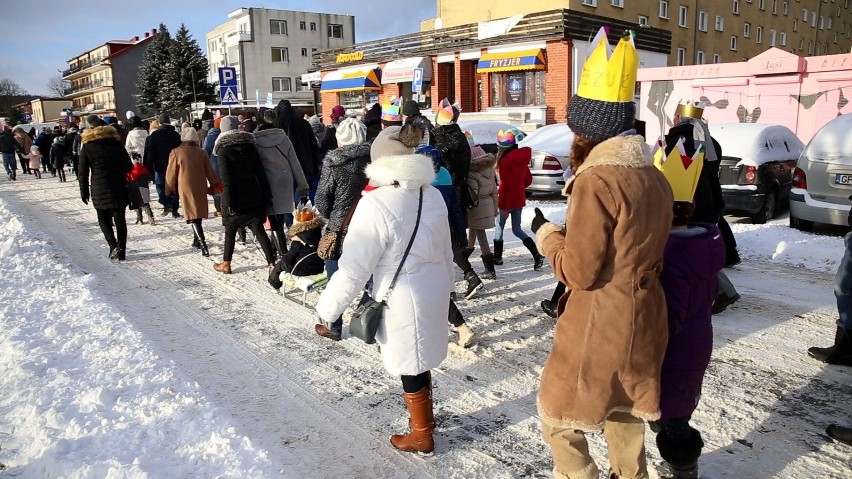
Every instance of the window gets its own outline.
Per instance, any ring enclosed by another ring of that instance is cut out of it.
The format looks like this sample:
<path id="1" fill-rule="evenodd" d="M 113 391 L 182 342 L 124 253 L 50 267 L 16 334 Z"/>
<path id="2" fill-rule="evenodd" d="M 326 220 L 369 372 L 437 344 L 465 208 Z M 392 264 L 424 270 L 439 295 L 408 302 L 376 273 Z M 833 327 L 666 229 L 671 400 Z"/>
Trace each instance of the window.
<path id="1" fill-rule="evenodd" d="M 773 28 L 769 32 L 769 42 L 770 46 L 775 46 L 776 42 L 776 32 Z"/>
<path id="2" fill-rule="evenodd" d="M 299 24 L 299 29 L 303 31 L 306 30 L 306 22 L 304 21 L 300 21 Z"/>
<path id="3" fill-rule="evenodd" d="M 308 49 L 306 48 L 301 48 L 301 56 L 303 57 L 307 57 L 308 55 Z"/>
<path id="4" fill-rule="evenodd" d="M 316 48 L 311 48 L 311 52 L 314 53 L 318 51 L 318 49 Z"/>
<path id="5" fill-rule="evenodd" d="M 763 38 L 763 28 L 759 25 L 756 29 L 756 43 L 762 43 Z"/>
<path id="6" fill-rule="evenodd" d="M 669 4 L 667 0 L 660 0 L 659 5 L 659 17 L 664 19 L 668 19 L 669 18 L 668 13 L 668 6 Z"/>
<path id="7" fill-rule="evenodd" d="M 291 92 L 291 78 L 287 77 L 272 77 L 272 92 Z"/>
<path id="8" fill-rule="evenodd" d="M 708 16 L 707 12 L 701 11 L 699 13 L 698 26 L 699 31 L 707 32 Z"/>
<path id="9" fill-rule="evenodd" d="M 743 33 L 744 38 L 750 38 L 750 23 L 746 22 L 745 24 L 744 22 Z"/>
<path id="10" fill-rule="evenodd" d="M 735 51 L 737 51 L 737 37 L 735 36 L 731 36 L 730 41 L 730 50 Z"/>
<path id="11" fill-rule="evenodd" d="M 772 14 L 777 14 L 777 0 L 772 0 L 772 4 L 771 11 Z"/>
<path id="12" fill-rule="evenodd" d="M 492 105 L 500 107 L 545 105 L 545 72 L 535 71 L 526 72 L 520 71 L 516 72 L 494 73 L 490 74 L 492 85 Z"/>
<path id="13" fill-rule="evenodd" d="M 779 40 L 780 46 L 786 46 L 787 41 L 787 37 L 785 32 L 781 32 L 780 35 Z"/>
<path id="14" fill-rule="evenodd" d="M 316 22 L 310 22 L 310 31 L 317 31 L 317 26 Z"/>
<path id="15" fill-rule="evenodd" d="M 816 12 L 812 11 L 811 12 L 811 26 L 814 28 L 816 28 L 817 24 L 817 17 Z"/>
<path id="16" fill-rule="evenodd" d="M 297 77 L 296 76 L 295 81 L 296 92 L 304 92 L 309 91 L 311 90 L 310 85 L 310 84 L 303 83 L 301 77 Z"/>
<path id="17" fill-rule="evenodd" d="M 287 22 L 283 20 L 270 20 L 270 33 L 274 35 L 288 35 L 287 28 Z"/>
<path id="18" fill-rule="evenodd" d="M 684 27 L 684 28 L 688 27 L 687 17 L 688 13 L 688 7 L 684 6 L 680 6 L 679 9 L 678 23 L 680 27 Z"/>
<path id="19" fill-rule="evenodd" d="M 830 16 L 827 21 L 827 29 L 831 30 L 832 28 L 832 19 Z"/>
<path id="20" fill-rule="evenodd" d="M 679 48 L 677 49 L 676 58 L 676 64 L 677 66 L 681 66 L 685 64 L 685 49 L 683 48 Z"/>
<path id="21" fill-rule="evenodd" d="M 328 24 L 328 38 L 336 38 L 341 39 L 343 38 L 342 25 L 340 24 Z"/>
<path id="22" fill-rule="evenodd" d="M 813 55 L 813 43 L 812 41 L 808 41 L 807 50 L 807 54 L 809 55 Z"/>
<path id="23" fill-rule="evenodd" d="M 647 16 L 639 15 L 638 18 L 638 24 L 641 25 L 649 25 L 649 20 Z"/>
<path id="24" fill-rule="evenodd" d="M 758 3 L 758 8 L 761 10 L 765 10 L 765 0 L 759 0 Z"/>
<path id="25" fill-rule="evenodd" d="M 611 5 L 615 7 L 622 8 L 624 7 L 624 1 L 622 0 L 611 0 Z"/>
<path id="26" fill-rule="evenodd" d="M 788 3 L 787 1 L 783 1 L 782 6 L 782 12 L 784 16 L 788 15 Z"/>
<path id="27" fill-rule="evenodd" d="M 714 54 L 713 57 L 713 63 L 721 63 L 721 56 L 718 54 Z"/>
<path id="28" fill-rule="evenodd" d="M 596 0 L 582 0 L 582 5 L 593 7 L 596 7 Z"/>
<path id="29" fill-rule="evenodd" d="M 272 62 L 289 62 L 289 57 L 288 48 L 284 47 L 272 47 L 271 51 L 272 55 Z"/>
<path id="30" fill-rule="evenodd" d="M 739 0 L 733 0 L 732 9 L 733 14 L 738 15 L 740 10 L 740 4 Z"/>
<path id="31" fill-rule="evenodd" d="M 723 31 L 724 29 L 724 17 L 720 16 L 717 15 L 715 21 L 715 30 L 718 31 Z"/>
<path id="32" fill-rule="evenodd" d="M 798 24 L 798 20 L 797 19 L 793 19 L 792 28 L 794 32 L 797 31 Z"/>
<path id="33" fill-rule="evenodd" d="M 803 50 L 804 48 L 804 39 L 800 37 L 799 50 Z"/>
<path id="34" fill-rule="evenodd" d="M 700 50 L 696 52 L 696 64 L 704 64 L 705 62 L 705 54 L 704 52 Z"/>
<path id="35" fill-rule="evenodd" d="M 838 34 L 835 32 L 833 36 L 833 42 L 836 43 L 837 43 Z"/>
<path id="36" fill-rule="evenodd" d="M 821 45 L 818 41 L 816 44 L 815 56 L 816 55 L 820 55 L 821 53 Z"/>
<path id="37" fill-rule="evenodd" d="M 802 21 L 807 22 L 808 20 L 808 11 L 807 9 L 803 9 Z"/>

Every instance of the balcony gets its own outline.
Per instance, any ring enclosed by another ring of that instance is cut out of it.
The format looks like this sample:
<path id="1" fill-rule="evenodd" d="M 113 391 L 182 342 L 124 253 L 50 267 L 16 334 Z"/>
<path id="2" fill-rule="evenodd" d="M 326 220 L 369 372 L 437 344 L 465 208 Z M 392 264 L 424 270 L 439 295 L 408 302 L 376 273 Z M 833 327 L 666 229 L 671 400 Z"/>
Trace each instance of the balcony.
<path id="1" fill-rule="evenodd" d="M 235 45 L 241 42 L 247 42 L 251 40 L 251 33 L 243 31 L 233 31 L 226 34 L 224 40 L 226 47 Z"/>
<path id="2" fill-rule="evenodd" d="M 110 88 L 113 86 L 111 80 L 100 79 L 92 81 L 85 81 L 71 86 L 70 90 L 70 94 L 73 95 L 78 94 L 84 91 L 93 89 L 102 88 Z"/>
<path id="3" fill-rule="evenodd" d="M 83 71 L 87 69 L 101 64 L 106 61 L 106 57 L 100 57 L 98 58 L 88 59 L 77 63 L 62 72 L 63 79 L 73 75 Z"/>
<path id="4" fill-rule="evenodd" d="M 107 102 L 93 102 L 87 103 L 75 102 L 73 105 L 74 110 L 87 114 L 94 112 L 98 112 L 106 110 L 115 110 L 115 101 L 109 101 Z"/>

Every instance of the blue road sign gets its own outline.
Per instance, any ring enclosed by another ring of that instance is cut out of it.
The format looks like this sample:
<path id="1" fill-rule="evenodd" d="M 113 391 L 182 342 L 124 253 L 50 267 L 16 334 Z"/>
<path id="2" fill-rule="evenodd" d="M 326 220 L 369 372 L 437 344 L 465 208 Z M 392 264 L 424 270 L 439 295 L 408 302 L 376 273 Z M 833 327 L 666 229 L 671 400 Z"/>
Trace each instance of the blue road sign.
<path id="1" fill-rule="evenodd" d="M 26 123 L 31 123 L 32 121 L 32 116 L 29 114 L 24 114 L 24 119 Z"/>
<path id="2" fill-rule="evenodd" d="M 413 68 L 412 93 L 421 93 L 423 85 L 424 68 Z"/>
<path id="3" fill-rule="evenodd" d="M 236 69 L 232 67 L 220 67 L 218 70 L 219 75 L 220 97 L 220 103 L 224 105 L 238 104 L 237 89 Z"/>

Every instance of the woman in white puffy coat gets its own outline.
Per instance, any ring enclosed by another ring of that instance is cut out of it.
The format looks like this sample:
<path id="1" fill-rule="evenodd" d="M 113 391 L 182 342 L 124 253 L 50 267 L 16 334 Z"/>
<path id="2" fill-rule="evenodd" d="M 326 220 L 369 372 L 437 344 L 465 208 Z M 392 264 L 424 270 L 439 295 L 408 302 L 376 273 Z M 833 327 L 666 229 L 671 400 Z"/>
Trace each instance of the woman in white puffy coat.
<path id="1" fill-rule="evenodd" d="M 132 128 L 128 133 L 125 142 L 125 149 L 133 160 L 137 153 L 140 160 L 140 162 L 143 157 L 145 142 L 149 135 L 142 125 L 141 121 L 138 117 L 134 116 L 129 121 Z"/>
<path id="2" fill-rule="evenodd" d="M 410 416 L 411 433 L 391 436 L 391 442 L 397 449 L 429 455 L 435 450 L 432 435 L 434 427 L 431 391 L 431 369 L 441 364 L 447 353 L 447 319 L 450 294 L 454 286 L 454 275 L 447 209 L 439 191 L 430 185 L 436 176 L 429 156 L 413 154 L 413 150 L 422 136 L 415 125 L 387 128 L 375 139 L 371 149 L 371 164 L 364 170 L 373 189 L 362 197 L 353 215 L 344 241 L 338 270 L 328 284 L 317 305 L 317 311 L 322 321 L 330 323 L 340 316 L 372 275 L 373 279 L 372 298 L 383 299 L 414 231 L 421 189 L 423 193 L 421 218 L 411 249 L 395 285 L 387 300 L 384 317 L 376 336 L 385 368 L 390 374 L 402 377 L 404 397 Z"/>

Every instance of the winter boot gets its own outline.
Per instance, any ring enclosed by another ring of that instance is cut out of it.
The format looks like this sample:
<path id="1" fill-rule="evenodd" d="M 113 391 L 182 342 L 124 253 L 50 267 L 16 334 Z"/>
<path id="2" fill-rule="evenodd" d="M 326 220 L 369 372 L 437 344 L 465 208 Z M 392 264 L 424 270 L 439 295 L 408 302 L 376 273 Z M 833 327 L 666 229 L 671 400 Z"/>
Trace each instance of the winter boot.
<path id="1" fill-rule="evenodd" d="M 220 263 L 214 263 L 213 267 L 214 269 L 215 270 L 224 274 L 231 274 L 231 261 L 224 261 Z"/>
<path id="2" fill-rule="evenodd" d="M 541 308 L 546 314 L 552 318 L 557 318 L 557 305 L 552 302 L 553 301 L 547 300 L 543 300 L 540 304 Z"/>
<path id="3" fill-rule="evenodd" d="M 173 212 L 169 206 L 165 206 L 162 213 L 161 212 L 161 216 L 167 216 Z"/>
<path id="4" fill-rule="evenodd" d="M 832 438 L 837 441 L 847 445 L 852 446 L 852 428 L 847 427 L 843 427 L 835 424 L 831 424 L 826 429 L 826 433 Z"/>
<path id="5" fill-rule="evenodd" d="M 540 270 L 543 265 L 544 261 L 544 257 L 540 255 L 533 239 L 529 237 L 523 241 L 524 246 L 529 250 L 533 257 L 534 261 L 534 270 Z"/>
<path id="6" fill-rule="evenodd" d="M 466 323 L 464 323 L 456 328 L 459 336 L 458 344 L 464 348 L 469 348 L 476 342 L 477 336 Z"/>
<path id="7" fill-rule="evenodd" d="M 464 278 L 467 284 L 465 299 L 470 299 L 474 297 L 477 293 L 483 286 L 483 284 L 481 280 L 475 272 L 472 269 L 465 273 Z"/>
<path id="8" fill-rule="evenodd" d="M 144 206 L 144 208 L 149 219 L 149 223 L 153 226 L 156 225 L 155 216 L 151 208 L 150 204 Z"/>
<path id="9" fill-rule="evenodd" d="M 719 314 L 726 310 L 728 307 L 736 302 L 740 299 L 740 295 L 736 294 L 732 297 L 731 297 L 724 293 L 720 293 L 717 297 L 712 306 L 712 314 L 714 315 Z"/>
<path id="10" fill-rule="evenodd" d="M 495 238 L 493 245 L 493 263 L 496 265 L 503 265 L 502 255 L 503 251 L 503 240 L 496 240 Z"/>
<path id="11" fill-rule="evenodd" d="M 405 435 L 391 435 L 390 442 L 394 447 L 402 451 L 415 452 L 423 456 L 431 456 L 434 452 L 433 430 L 435 426 L 433 412 L 433 406 L 430 388 L 425 387 L 416 393 L 403 393 L 404 398 L 410 417 L 409 423 L 411 431 Z"/>
<path id="12" fill-rule="evenodd" d="M 246 228 L 242 227 L 237 229 L 237 242 L 241 244 L 241 245 L 245 245 L 246 243 Z"/>
<path id="13" fill-rule="evenodd" d="M 193 230 L 193 240 L 191 246 L 194 248 L 199 249 L 200 247 L 200 242 L 198 237 Z"/>
<path id="14" fill-rule="evenodd" d="M 485 254 L 481 256 L 483 264 L 484 264 L 485 270 L 481 276 L 483 278 L 492 280 L 496 279 L 496 274 L 494 258 L 494 254 Z"/>
<path id="15" fill-rule="evenodd" d="M 209 257 L 209 250 L 206 242 L 204 233 L 203 228 L 200 222 L 195 222 L 191 224 L 194 235 L 199 244 L 201 251 L 202 256 Z"/>
<path id="16" fill-rule="evenodd" d="M 271 237 L 273 248 L 277 251 L 279 260 L 283 259 L 288 250 L 287 245 L 286 234 L 282 228 L 280 229 L 276 229 L 271 232 L 272 238 Z"/>
<path id="17" fill-rule="evenodd" d="M 852 366 L 852 331 L 846 331 L 838 325 L 834 345 L 827 348 L 812 347 L 808 349 L 808 354 L 812 357 L 828 364 L 839 365 Z"/>
<path id="18" fill-rule="evenodd" d="M 138 225 L 144 224 L 141 208 L 136 210 L 136 220 L 135 224 Z"/>

